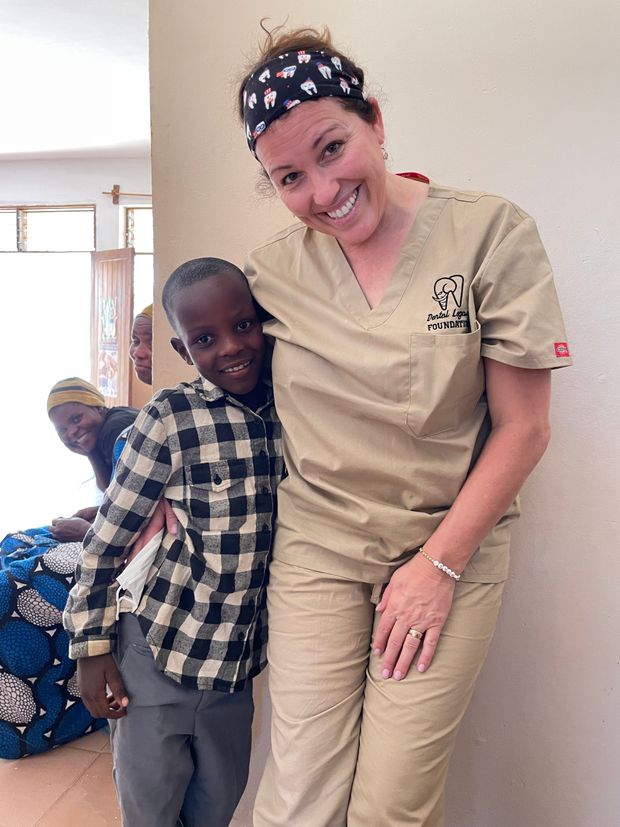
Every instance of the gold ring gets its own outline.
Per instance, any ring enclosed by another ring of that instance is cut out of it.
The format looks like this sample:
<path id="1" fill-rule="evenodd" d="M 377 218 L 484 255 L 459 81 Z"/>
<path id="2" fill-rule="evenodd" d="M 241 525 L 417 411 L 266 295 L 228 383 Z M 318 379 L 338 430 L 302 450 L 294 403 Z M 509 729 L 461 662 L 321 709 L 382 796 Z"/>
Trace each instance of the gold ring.
<path id="1" fill-rule="evenodd" d="M 409 629 L 408 634 L 412 636 L 414 638 L 418 640 L 421 640 L 424 634 L 420 632 L 413 627 Z"/>

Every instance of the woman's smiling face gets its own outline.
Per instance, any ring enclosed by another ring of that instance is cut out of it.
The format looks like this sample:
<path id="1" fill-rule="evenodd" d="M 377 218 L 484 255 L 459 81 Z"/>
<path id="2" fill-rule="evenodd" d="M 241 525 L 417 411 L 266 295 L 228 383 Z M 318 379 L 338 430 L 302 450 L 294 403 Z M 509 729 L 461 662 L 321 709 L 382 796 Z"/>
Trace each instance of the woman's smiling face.
<path id="1" fill-rule="evenodd" d="M 102 407 L 94 407 L 75 402 L 68 402 L 55 407 L 50 411 L 49 416 L 63 444 L 73 452 L 83 455 L 90 455 L 95 449 L 98 435 L 106 415 L 106 409 Z"/>
<path id="2" fill-rule="evenodd" d="M 302 103 L 271 124 L 256 142 L 256 154 L 285 206 L 308 227 L 335 237 L 346 247 L 362 244 L 369 240 L 380 224 L 386 208 L 386 172 L 381 146 L 385 137 L 380 110 L 375 102 L 377 119 L 371 125 L 354 112 L 346 110 L 336 98 L 324 97 L 315 101 Z"/>

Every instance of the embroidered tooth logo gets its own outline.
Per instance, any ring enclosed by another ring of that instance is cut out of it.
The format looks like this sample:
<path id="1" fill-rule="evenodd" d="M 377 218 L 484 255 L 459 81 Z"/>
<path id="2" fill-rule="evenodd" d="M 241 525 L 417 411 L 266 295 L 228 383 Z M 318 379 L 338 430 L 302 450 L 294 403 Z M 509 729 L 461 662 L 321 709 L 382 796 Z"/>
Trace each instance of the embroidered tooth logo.
<path id="1" fill-rule="evenodd" d="M 331 79 L 332 73 L 330 67 L 325 64 L 318 62 L 317 67 L 322 76 L 326 79 Z"/>
<path id="2" fill-rule="evenodd" d="M 449 277 L 444 277 L 437 280 L 434 285 L 434 292 L 433 299 L 438 302 L 442 311 L 447 310 L 448 300 L 451 295 L 456 306 L 460 307 L 462 299 L 463 287 L 464 280 L 461 274 Z"/>

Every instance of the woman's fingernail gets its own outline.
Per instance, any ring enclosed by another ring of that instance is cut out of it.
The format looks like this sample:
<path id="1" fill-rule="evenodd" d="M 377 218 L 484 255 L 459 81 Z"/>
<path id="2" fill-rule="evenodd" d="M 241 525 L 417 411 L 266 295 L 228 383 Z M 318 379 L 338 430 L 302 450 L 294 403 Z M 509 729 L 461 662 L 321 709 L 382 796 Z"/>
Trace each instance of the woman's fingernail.
<path id="1" fill-rule="evenodd" d="M 399 671 L 395 671 L 393 676 L 395 680 L 401 680 L 402 676 L 402 673 Z"/>
<path id="2" fill-rule="evenodd" d="M 391 673 L 392 672 L 388 669 L 384 669 L 382 672 L 382 677 L 387 679 L 388 678 L 390 677 Z"/>
<path id="3" fill-rule="evenodd" d="M 419 672 L 424 672 L 426 668 L 426 665 L 423 663 L 419 663 L 417 668 Z"/>
<path id="4" fill-rule="evenodd" d="M 373 654 L 376 655 L 380 655 L 381 653 L 381 649 L 377 648 L 373 649 Z"/>

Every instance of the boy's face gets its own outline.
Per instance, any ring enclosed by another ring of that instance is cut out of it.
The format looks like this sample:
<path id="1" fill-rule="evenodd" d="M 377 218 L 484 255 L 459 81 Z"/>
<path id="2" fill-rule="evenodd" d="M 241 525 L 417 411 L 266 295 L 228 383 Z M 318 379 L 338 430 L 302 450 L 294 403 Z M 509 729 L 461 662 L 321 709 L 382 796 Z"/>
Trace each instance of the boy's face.
<path id="1" fill-rule="evenodd" d="M 265 349 L 265 339 L 247 283 L 240 277 L 228 274 L 211 276 L 180 291 L 173 301 L 173 312 L 179 337 L 171 338 L 171 344 L 187 363 L 196 367 L 201 376 L 234 396 L 250 393 L 255 387 L 260 377 Z"/>

